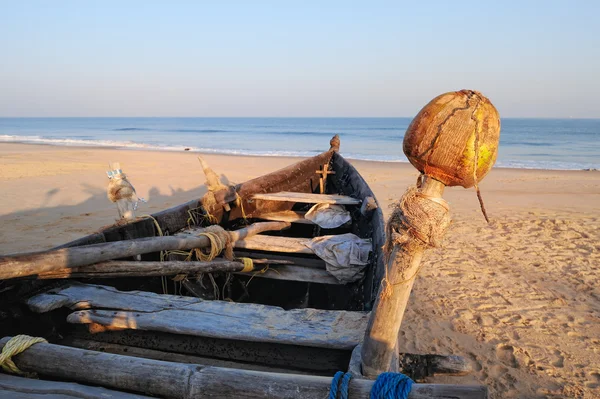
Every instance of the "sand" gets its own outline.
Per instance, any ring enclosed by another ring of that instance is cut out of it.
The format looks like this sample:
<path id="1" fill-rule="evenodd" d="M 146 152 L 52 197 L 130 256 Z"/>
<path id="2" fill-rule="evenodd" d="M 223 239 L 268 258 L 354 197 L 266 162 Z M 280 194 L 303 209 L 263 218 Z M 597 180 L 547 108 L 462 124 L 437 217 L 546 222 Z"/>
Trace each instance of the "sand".
<path id="1" fill-rule="evenodd" d="M 600 172 L 494 169 L 480 185 L 492 223 L 487 226 L 480 212 L 474 190 L 447 188 L 445 196 L 452 206 L 453 224 L 442 247 L 430 251 L 414 289 L 400 336 L 401 351 L 421 353 L 458 354 L 471 360 L 475 371 L 467 377 L 432 377 L 429 382 L 450 383 L 480 383 L 489 386 L 492 398 L 571 397 L 600 398 Z M 106 199 L 106 170 L 108 161 L 119 161 L 140 195 L 150 201 L 141 205 L 138 214 L 151 213 L 202 195 L 204 178 L 195 154 L 12 144 L 1 144 L 0 152 L 0 254 L 45 249 L 85 235 L 113 222 L 117 208 Z M 408 164 L 366 162 L 355 161 L 354 164 L 371 186 L 385 214 L 389 216 L 389 207 L 417 177 L 417 172 Z M 232 182 L 240 182 L 293 163 L 295 159 L 205 155 L 212 168 Z"/>

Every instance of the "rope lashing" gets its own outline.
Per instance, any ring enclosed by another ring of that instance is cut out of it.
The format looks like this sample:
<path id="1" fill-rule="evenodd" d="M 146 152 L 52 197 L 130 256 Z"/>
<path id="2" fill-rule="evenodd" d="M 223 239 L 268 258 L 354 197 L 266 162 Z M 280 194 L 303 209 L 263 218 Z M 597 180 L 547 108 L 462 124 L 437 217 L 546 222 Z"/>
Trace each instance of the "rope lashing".
<path id="1" fill-rule="evenodd" d="M 44 338 L 37 337 L 33 337 L 26 335 L 18 335 L 11 338 L 4 346 L 0 355 L 0 365 L 5 371 L 21 375 L 25 375 L 28 374 L 20 370 L 12 360 L 12 357 L 23 352 L 33 345 L 42 342 L 48 343 Z"/>
<path id="2" fill-rule="evenodd" d="M 196 256 L 202 261 L 211 261 L 216 257 L 225 249 L 224 257 L 229 260 L 233 260 L 233 248 L 230 234 L 219 225 L 213 225 L 204 229 L 198 236 L 206 236 L 210 242 L 209 254 L 206 254 L 199 249 L 195 249 Z"/>
<path id="3" fill-rule="evenodd" d="M 370 399 L 407 399 L 412 388 L 413 380 L 404 374 L 398 373 L 387 372 L 379 375 L 372 387 L 370 393 Z M 328 399 L 349 399 L 349 383 L 352 377 L 352 373 L 345 373 L 339 370 L 333 378 L 331 384 Z"/>
<path id="4" fill-rule="evenodd" d="M 386 372 L 379 375 L 371 389 L 370 395 L 370 399 L 407 399 L 412 388 L 413 380 L 404 374 L 398 373 Z"/>
<path id="5" fill-rule="evenodd" d="M 244 268 L 240 271 L 244 273 L 250 272 L 254 270 L 254 264 L 252 259 L 247 257 L 243 257 L 238 259 L 244 264 Z"/>

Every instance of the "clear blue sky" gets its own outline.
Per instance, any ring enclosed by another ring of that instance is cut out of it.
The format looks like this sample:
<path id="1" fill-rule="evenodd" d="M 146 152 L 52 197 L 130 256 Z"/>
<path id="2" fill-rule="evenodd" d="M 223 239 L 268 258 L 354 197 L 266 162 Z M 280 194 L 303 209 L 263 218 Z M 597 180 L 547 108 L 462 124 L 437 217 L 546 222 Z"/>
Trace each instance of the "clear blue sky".
<path id="1" fill-rule="evenodd" d="M 505 117 L 600 117 L 600 22 L 600 1 L 375 1 L 40 1 L 0 1 L 0 116 L 412 116 L 430 99 L 443 92 L 465 88 L 483 91 Z"/>

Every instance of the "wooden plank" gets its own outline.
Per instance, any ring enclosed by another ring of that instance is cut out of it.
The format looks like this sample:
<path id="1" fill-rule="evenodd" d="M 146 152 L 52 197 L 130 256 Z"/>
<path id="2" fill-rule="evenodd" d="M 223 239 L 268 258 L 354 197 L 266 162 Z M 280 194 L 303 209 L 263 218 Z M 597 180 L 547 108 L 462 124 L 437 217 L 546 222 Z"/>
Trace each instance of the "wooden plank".
<path id="1" fill-rule="evenodd" d="M 267 213 L 262 213 L 256 214 L 256 218 L 267 220 L 278 221 L 283 221 L 293 223 L 304 224 L 308 224 L 312 225 L 314 224 L 311 220 L 305 219 L 305 212 L 294 211 L 288 210 L 290 211 L 283 211 Z"/>
<path id="2" fill-rule="evenodd" d="M 260 271 L 252 273 L 241 273 L 235 272 L 234 274 L 250 276 L 250 275 L 256 278 L 266 278 L 280 280 L 294 281 L 307 282 L 321 284 L 328 284 L 339 285 L 341 284 L 335 277 L 325 270 L 313 268 L 308 268 L 300 266 L 288 265 L 280 265 L 266 270 L 264 273 Z M 261 267 L 258 264 L 254 269 Z"/>
<path id="3" fill-rule="evenodd" d="M 305 372 L 307 371 L 314 375 L 330 376 L 347 365 L 350 357 L 349 351 L 329 348 L 314 348 L 303 346 L 233 340 L 185 335 L 160 332 L 135 330 L 110 331 L 91 333 L 82 325 L 78 325 L 73 331 L 72 337 L 87 340 L 91 340 L 149 349 L 165 352 L 212 358 L 216 358 L 220 360 L 252 365 L 261 365 Z"/>
<path id="4" fill-rule="evenodd" d="M 261 235 L 257 235 L 236 241 L 234 245 L 235 248 L 257 250 L 273 252 L 308 254 L 314 254 L 312 250 L 308 248 L 305 244 L 310 242 L 310 239 L 305 238 L 285 237 Z"/>
<path id="5" fill-rule="evenodd" d="M 68 316 L 67 321 L 76 324 L 89 324 L 93 323 L 113 329 L 134 329 L 247 341 L 280 343 L 294 345 L 340 349 L 352 349 L 362 339 L 366 325 L 368 314 L 364 312 L 334 311 L 311 309 L 284 310 L 278 307 L 246 303 L 236 303 L 221 301 L 205 301 L 199 298 L 164 295 L 140 291 L 123 292 L 108 286 L 77 284 L 73 284 L 31 297 L 27 302 L 31 310 L 40 313 L 63 307 L 79 310 Z"/>
<path id="6" fill-rule="evenodd" d="M 163 361 L 179 363 L 191 364 L 248 370 L 302 374 L 310 374 L 307 372 L 303 372 L 296 370 L 290 370 L 279 367 L 275 367 L 210 358 L 185 354 L 175 353 L 143 348 L 132 346 L 89 340 L 78 338 L 65 338 L 59 344 L 77 348 L 122 355 Z"/>
<path id="7" fill-rule="evenodd" d="M 46 279 L 87 278 L 111 278 L 134 277 L 167 276 L 172 276 L 180 274 L 193 275 L 197 275 L 201 273 L 222 272 L 241 272 L 245 266 L 241 261 L 231 261 L 221 258 L 217 258 L 211 261 L 113 261 L 98 263 L 91 265 L 74 268 L 70 268 L 55 270 L 48 272 L 41 273 L 36 276 L 29 276 L 29 278 Z M 254 259 L 254 271 L 260 271 L 268 265 L 285 264 L 289 264 L 290 261 L 276 260 Z"/>
<path id="8" fill-rule="evenodd" d="M 251 199 L 258 200 L 277 201 L 303 203 L 311 203 L 316 204 L 321 203 L 347 205 L 357 205 L 361 203 L 361 200 L 347 196 L 341 195 L 336 195 L 328 194 L 330 195 L 305 193 L 291 192 L 283 191 L 283 192 L 259 194 L 254 194 Z"/>
<path id="9" fill-rule="evenodd" d="M 14 358 L 16 365 L 24 371 L 33 372 L 59 379 L 66 379 L 116 389 L 121 389 L 166 398 L 180 399 L 225 398 L 286 398 L 290 399 L 309 398 L 323 398 L 328 396 L 332 377 L 325 377 L 264 372 L 185 364 L 138 358 L 79 349 L 46 343 L 38 343 Z M 422 384 L 413 384 L 409 399 L 436 399 L 444 398 L 467 399 L 482 399 L 487 397 L 487 388 L 480 386 L 469 386 Z M 349 399 L 369 398 L 374 381 L 354 377 L 349 384 Z M 0 339 L 0 346 L 4 346 L 9 338 Z M 90 372 L 90 364 L 93 364 L 93 372 Z"/>
<path id="10" fill-rule="evenodd" d="M 6 374 L 0 374 L 0 398 L 5 399 L 67 399 L 71 398 L 76 399 L 141 399 L 150 397 L 140 395 L 116 391 L 100 387 L 95 387 L 66 382 L 47 381 L 36 379 L 25 378 Z"/>

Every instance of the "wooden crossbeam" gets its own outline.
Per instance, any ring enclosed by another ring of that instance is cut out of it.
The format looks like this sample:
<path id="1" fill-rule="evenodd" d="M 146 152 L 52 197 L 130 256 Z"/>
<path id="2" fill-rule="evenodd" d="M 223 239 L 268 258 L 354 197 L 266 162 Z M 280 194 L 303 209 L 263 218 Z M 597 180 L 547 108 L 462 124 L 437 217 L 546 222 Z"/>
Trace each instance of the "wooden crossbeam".
<path id="1" fill-rule="evenodd" d="M 285 310 L 279 307 L 248 303 L 237 303 L 222 301 L 206 301 L 199 298 L 165 295 L 141 291 L 125 292 L 109 286 L 85 284 L 72 284 L 31 297 L 27 302 L 31 310 L 41 313 L 64 307 L 79 309 L 68 316 L 67 321 L 73 324 L 88 324 L 92 326 L 103 326 L 106 330 L 125 329 L 168 332 L 178 334 L 245 341 L 287 344 L 314 347 L 352 350 L 362 339 L 369 313 L 364 312 L 305 309 Z"/>
<path id="2" fill-rule="evenodd" d="M 255 194 L 251 197 L 256 200 L 282 201 L 302 203 L 314 203 L 312 204 L 322 203 L 346 205 L 357 205 L 361 203 L 361 200 L 347 196 L 331 194 L 316 194 L 292 192 L 280 192 L 276 193 L 269 193 Z"/>

